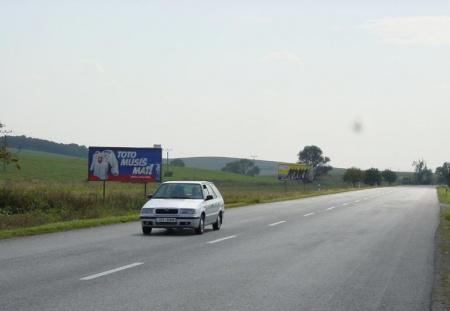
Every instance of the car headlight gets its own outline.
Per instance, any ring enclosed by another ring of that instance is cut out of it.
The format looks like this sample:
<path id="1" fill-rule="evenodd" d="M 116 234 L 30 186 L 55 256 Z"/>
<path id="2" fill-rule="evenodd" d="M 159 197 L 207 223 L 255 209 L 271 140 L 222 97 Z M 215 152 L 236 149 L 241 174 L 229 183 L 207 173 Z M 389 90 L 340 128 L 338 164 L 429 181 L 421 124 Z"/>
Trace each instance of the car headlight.
<path id="1" fill-rule="evenodd" d="M 141 210 L 141 214 L 153 214 L 154 212 L 154 208 L 142 208 Z"/>
<path id="2" fill-rule="evenodd" d="M 180 214 L 195 214 L 196 210 L 194 209 L 180 209 Z"/>

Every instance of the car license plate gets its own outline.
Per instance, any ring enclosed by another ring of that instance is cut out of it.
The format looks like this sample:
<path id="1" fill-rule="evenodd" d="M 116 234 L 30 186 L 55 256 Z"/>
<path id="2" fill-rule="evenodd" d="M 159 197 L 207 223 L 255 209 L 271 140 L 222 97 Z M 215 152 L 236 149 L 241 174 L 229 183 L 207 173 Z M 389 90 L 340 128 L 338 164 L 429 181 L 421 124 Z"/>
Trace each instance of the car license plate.
<path id="1" fill-rule="evenodd" d="M 157 223 L 176 223 L 176 218 L 158 218 L 156 219 Z"/>

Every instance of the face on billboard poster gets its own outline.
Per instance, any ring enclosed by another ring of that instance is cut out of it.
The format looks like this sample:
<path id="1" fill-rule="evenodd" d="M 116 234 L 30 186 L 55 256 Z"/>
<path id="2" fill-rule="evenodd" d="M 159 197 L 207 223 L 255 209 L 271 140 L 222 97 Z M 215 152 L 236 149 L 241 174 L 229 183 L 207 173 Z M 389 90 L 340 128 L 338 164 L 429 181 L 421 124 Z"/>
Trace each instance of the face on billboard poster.
<path id="1" fill-rule="evenodd" d="M 89 147 L 89 165 L 88 181 L 116 181 L 139 182 L 161 182 L 162 148 L 126 148 L 104 147 Z"/>
<path id="2" fill-rule="evenodd" d="M 290 180 L 307 181 L 311 181 L 311 175 L 312 173 L 311 166 L 302 164 L 279 164 L 278 169 L 278 180 Z"/>

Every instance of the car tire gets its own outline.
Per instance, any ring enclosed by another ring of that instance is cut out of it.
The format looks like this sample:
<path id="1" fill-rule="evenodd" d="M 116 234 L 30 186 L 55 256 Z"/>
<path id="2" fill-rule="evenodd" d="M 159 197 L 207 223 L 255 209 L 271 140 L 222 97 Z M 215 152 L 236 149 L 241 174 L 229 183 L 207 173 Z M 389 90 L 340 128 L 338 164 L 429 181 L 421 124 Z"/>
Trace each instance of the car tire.
<path id="1" fill-rule="evenodd" d="M 213 230 L 220 230 L 222 222 L 222 215 L 220 212 L 217 217 L 216 221 L 213 225 Z"/>
<path id="2" fill-rule="evenodd" d="M 152 231 L 152 228 L 146 227 L 142 227 L 143 234 L 146 235 L 150 235 Z"/>
<path id="3" fill-rule="evenodd" d="M 198 228 L 195 229 L 195 233 L 199 235 L 203 234 L 204 232 L 204 216 L 203 214 L 200 218 L 199 224 Z"/>

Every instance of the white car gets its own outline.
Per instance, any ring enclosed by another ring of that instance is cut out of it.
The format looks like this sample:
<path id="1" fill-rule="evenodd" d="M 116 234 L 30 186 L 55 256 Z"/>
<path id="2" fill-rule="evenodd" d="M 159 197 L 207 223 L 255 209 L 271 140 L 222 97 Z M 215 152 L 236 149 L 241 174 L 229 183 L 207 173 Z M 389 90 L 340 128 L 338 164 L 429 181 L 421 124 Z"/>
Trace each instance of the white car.
<path id="1" fill-rule="evenodd" d="M 222 224 L 225 211 L 224 202 L 223 198 L 216 186 L 212 182 L 204 181 L 169 181 L 161 184 L 154 194 L 149 196 L 149 201 L 141 208 L 140 218 L 143 234 L 150 234 L 153 228 L 179 229 L 190 228 L 195 229 L 196 234 L 203 234 L 205 226 L 212 225 L 214 230 L 219 230 Z"/>

